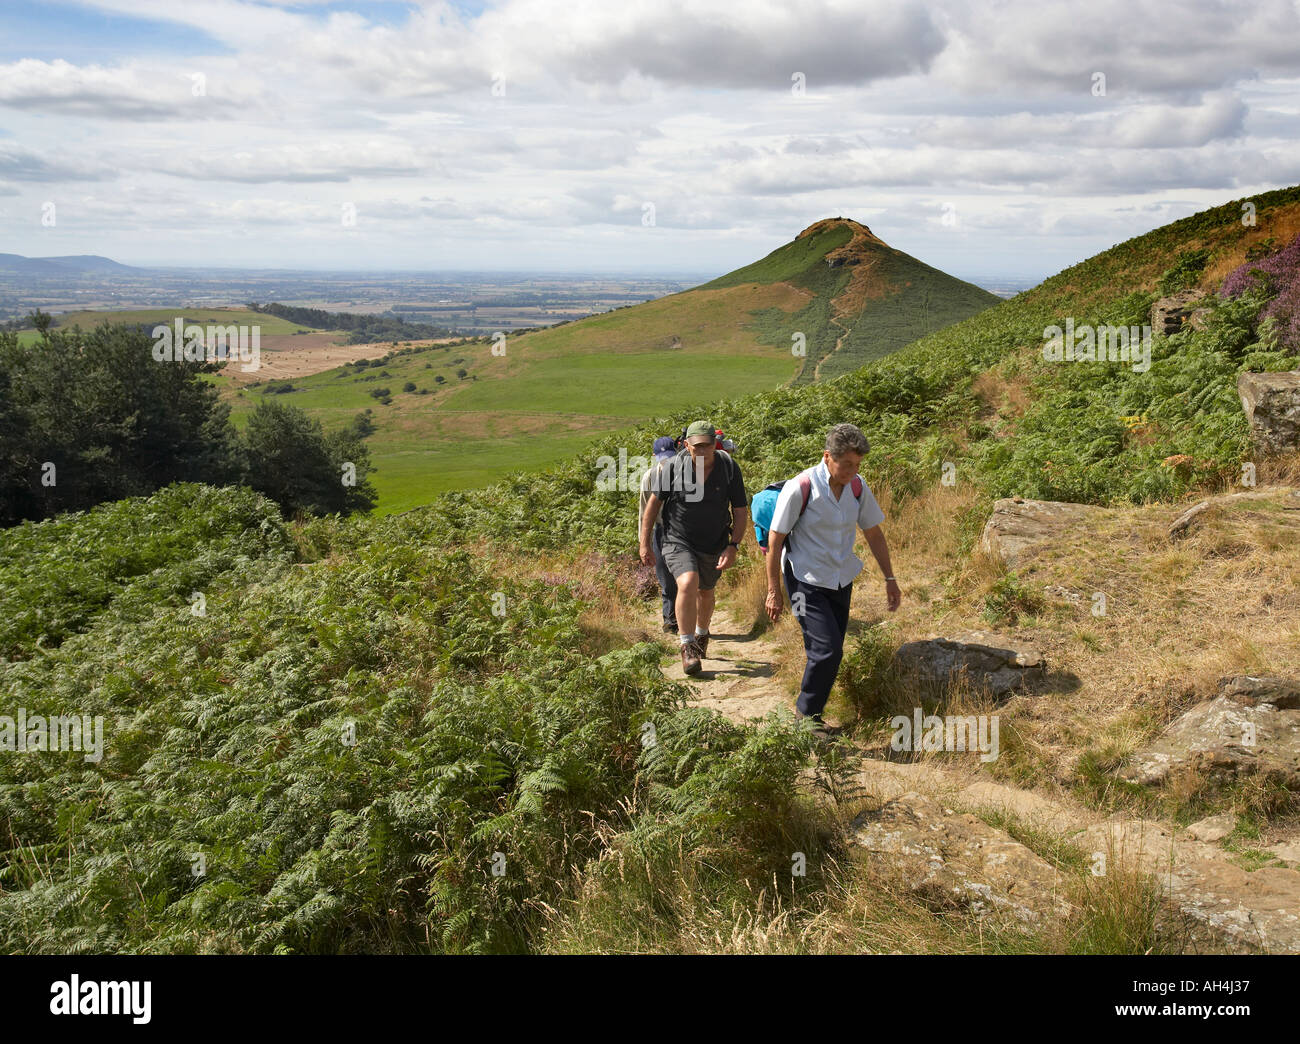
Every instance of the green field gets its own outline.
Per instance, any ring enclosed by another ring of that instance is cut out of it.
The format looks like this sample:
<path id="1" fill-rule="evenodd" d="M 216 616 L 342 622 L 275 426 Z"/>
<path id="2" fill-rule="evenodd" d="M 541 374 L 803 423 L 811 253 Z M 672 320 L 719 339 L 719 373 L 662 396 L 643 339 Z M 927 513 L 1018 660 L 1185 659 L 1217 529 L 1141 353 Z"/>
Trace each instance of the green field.
<path id="1" fill-rule="evenodd" d="M 304 324 L 291 322 L 275 316 L 243 309 L 207 308 L 156 308 L 117 311 L 102 310 L 70 312 L 54 316 L 54 326 L 58 328 L 70 328 L 77 325 L 87 328 L 106 322 L 140 324 L 173 324 L 178 317 L 183 317 L 186 323 L 224 325 L 259 325 L 263 335 L 293 335 L 297 330 L 306 328 Z M 20 340 L 31 341 L 38 336 L 35 330 L 20 332 Z"/>
<path id="2" fill-rule="evenodd" d="M 764 355 L 617 353 L 539 359 L 511 377 L 484 343 L 435 347 L 394 356 L 386 362 L 359 370 L 349 367 L 294 380 L 292 392 L 272 394 L 282 381 L 235 390 L 224 378 L 209 378 L 225 386 L 236 426 L 242 426 L 250 410 L 265 398 L 299 406 L 331 429 L 343 426 L 358 412 L 369 409 L 377 430 L 367 441 L 377 470 L 371 478 L 380 497 L 376 513 L 385 514 L 424 504 L 437 492 L 480 486 L 571 457 L 603 433 L 698 403 L 702 405 L 772 388 L 791 378 L 797 361 L 769 350 Z M 388 388 L 392 403 L 385 405 L 370 392 Z M 401 390 L 408 381 L 418 385 L 413 393 Z M 447 382 L 440 389 L 434 378 L 440 374 Z M 468 371 L 465 380 L 455 376 L 459 368 Z M 725 416 L 714 420 L 725 428 Z"/>

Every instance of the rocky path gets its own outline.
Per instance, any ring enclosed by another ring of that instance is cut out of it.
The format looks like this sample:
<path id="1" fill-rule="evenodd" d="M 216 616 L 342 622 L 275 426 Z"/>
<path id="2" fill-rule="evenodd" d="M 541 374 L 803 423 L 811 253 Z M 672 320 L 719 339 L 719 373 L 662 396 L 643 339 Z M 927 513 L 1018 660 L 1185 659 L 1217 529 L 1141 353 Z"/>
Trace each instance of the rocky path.
<path id="1" fill-rule="evenodd" d="M 719 608 L 713 617 L 708 655 L 703 659 L 701 672 L 692 678 L 684 674 L 679 657 L 664 673 L 672 679 L 689 682 L 695 694 L 690 704 L 708 708 L 737 723 L 752 723 L 777 709 L 793 715 L 793 695 L 773 681 L 777 670 L 778 648 L 763 636 L 753 636 L 728 612 Z"/>
<path id="2" fill-rule="evenodd" d="M 1190 951 L 1300 952 L 1300 843 L 1273 847 L 1282 864 L 1247 871 L 1218 842 L 1231 831 L 1236 817 L 1219 815 L 1185 828 L 1119 814 L 1108 817 L 1066 796 L 1048 796 L 992 780 L 973 760 L 941 761 L 943 754 L 914 762 L 890 762 L 855 746 L 856 779 L 871 806 L 850 824 L 850 842 L 937 912 L 960 907 L 1030 925 L 1070 913 L 1067 884 L 1057 868 L 993 823 L 1016 824 L 1016 833 L 1061 838 L 1083 853 L 1099 876 L 1123 869 L 1149 874 L 1160 884 Z M 780 650 L 768 637 L 749 633 L 728 611 L 716 612 L 709 651 L 698 676 L 686 677 L 678 660 L 665 670 L 666 676 L 689 683 L 694 693 L 690 704 L 710 709 L 737 723 L 753 723 L 773 712 L 793 716 L 793 686 L 776 682 Z"/>

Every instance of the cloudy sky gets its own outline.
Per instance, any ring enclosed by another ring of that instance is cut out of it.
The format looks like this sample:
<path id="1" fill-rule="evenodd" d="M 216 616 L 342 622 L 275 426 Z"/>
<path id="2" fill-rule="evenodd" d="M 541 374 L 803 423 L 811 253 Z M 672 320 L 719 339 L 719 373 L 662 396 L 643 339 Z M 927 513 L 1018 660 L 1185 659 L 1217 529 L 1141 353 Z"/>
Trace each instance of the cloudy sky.
<path id="1" fill-rule="evenodd" d="M 134 265 L 720 273 L 758 258 L 823 216 L 853 216 L 894 246 L 964 278 L 1042 277 L 1125 239 L 1212 204 L 1300 181 L 1300 0 L 1251 3 L 1106 0 L 1079 3 L 864 0 L 505 0 L 489 3 L 274 0 L 0 0 L 0 251 L 39 256 L 97 252 Z"/>

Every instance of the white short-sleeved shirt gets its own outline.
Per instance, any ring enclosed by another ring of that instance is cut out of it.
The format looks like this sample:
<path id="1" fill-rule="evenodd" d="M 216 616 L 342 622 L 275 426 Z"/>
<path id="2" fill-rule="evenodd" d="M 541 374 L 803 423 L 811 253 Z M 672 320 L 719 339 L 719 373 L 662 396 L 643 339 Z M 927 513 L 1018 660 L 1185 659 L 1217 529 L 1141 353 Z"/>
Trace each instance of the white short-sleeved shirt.
<path id="1" fill-rule="evenodd" d="M 831 493 L 828 470 L 824 461 L 802 473 L 812 480 L 807 509 L 800 515 L 802 497 L 799 475 L 787 481 L 780 491 L 769 530 L 788 534 L 783 547 L 782 569 L 788 561 L 796 578 L 813 585 L 834 590 L 851 583 L 864 566 L 853 550 L 857 528 L 868 530 L 884 522 L 883 512 L 864 480 L 861 501 L 853 496 L 851 483 L 846 483 L 837 502 Z"/>

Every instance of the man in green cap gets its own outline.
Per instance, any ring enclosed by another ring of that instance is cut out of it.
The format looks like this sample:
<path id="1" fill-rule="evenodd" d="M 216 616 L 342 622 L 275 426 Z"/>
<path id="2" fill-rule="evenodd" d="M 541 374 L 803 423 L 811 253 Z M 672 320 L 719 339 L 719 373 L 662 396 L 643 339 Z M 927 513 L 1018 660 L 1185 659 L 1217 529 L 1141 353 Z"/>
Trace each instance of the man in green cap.
<path id="1" fill-rule="evenodd" d="M 728 454 L 716 452 L 716 428 L 708 421 L 696 421 L 686 428 L 686 448 L 658 469 L 642 519 L 640 553 L 642 561 L 652 566 L 656 558 L 648 540 L 662 509 L 664 520 L 663 559 L 677 582 L 676 616 L 678 623 L 684 673 L 697 674 L 707 650 L 710 623 L 715 603 L 714 588 L 721 572 L 734 563 L 748 523 L 747 499 L 739 466 Z"/>

